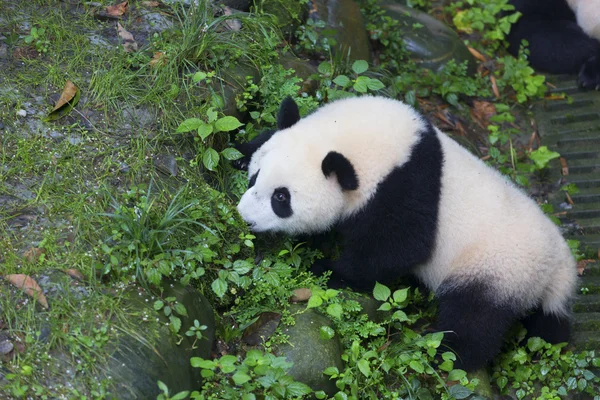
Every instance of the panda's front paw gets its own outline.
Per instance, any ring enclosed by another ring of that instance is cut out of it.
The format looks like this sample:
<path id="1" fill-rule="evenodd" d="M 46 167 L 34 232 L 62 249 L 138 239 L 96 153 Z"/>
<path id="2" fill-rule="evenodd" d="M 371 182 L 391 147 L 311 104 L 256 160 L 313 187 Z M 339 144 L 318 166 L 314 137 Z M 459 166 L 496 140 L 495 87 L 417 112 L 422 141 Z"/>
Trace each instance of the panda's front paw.
<path id="1" fill-rule="evenodd" d="M 318 277 L 322 276 L 326 271 L 330 271 L 331 261 L 327 259 L 319 259 L 314 262 L 310 269 L 311 273 Z"/>
<path id="2" fill-rule="evenodd" d="M 591 58 L 581 67 L 578 77 L 578 84 L 581 88 L 589 90 L 600 90 L 600 56 L 596 56 Z"/>

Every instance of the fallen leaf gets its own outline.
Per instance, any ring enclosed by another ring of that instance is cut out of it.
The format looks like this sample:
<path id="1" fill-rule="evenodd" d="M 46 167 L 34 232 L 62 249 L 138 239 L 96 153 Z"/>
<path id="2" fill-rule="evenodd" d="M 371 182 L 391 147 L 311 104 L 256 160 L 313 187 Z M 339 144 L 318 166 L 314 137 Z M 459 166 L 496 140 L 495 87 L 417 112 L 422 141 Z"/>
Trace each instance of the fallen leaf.
<path id="1" fill-rule="evenodd" d="M 57 120 L 63 117 L 69 113 L 77 104 L 79 100 L 80 96 L 80 90 L 74 83 L 68 80 L 67 81 L 59 99 L 56 103 L 54 108 L 48 115 L 45 119 L 47 121 L 52 121 Z"/>
<path id="2" fill-rule="evenodd" d="M 72 278 L 76 280 L 81 282 L 85 281 L 85 279 L 83 275 L 79 270 L 73 269 L 67 269 L 63 271 Z"/>
<path id="3" fill-rule="evenodd" d="M 471 47 L 467 47 L 470 53 L 477 59 L 483 62 L 487 61 L 486 60 L 484 56 L 479 52 L 473 48 Z"/>
<path id="4" fill-rule="evenodd" d="M 290 299 L 293 302 L 300 302 L 307 301 L 312 295 L 312 293 L 310 289 L 306 288 L 299 288 L 294 290 L 292 295 Z"/>
<path id="5" fill-rule="evenodd" d="M 563 176 L 569 175 L 569 170 L 567 162 L 565 158 L 560 156 L 561 172 Z"/>
<path id="6" fill-rule="evenodd" d="M 577 272 L 579 276 L 583 275 L 584 272 L 588 264 L 597 262 L 595 261 L 597 260 L 589 259 L 584 259 L 586 260 L 581 260 L 577 262 Z"/>
<path id="7" fill-rule="evenodd" d="M 567 200 L 567 201 L 570 205 L 574 205 L 575 204 L 570 195 L 568 192 L 565 192 L 565 193 Z"/>
<path id="8" fill-rule="evenodd" d="M 500 98 L 500 94 L 498 89 L 495 77 L 492 75 L 490 75 L 490 79 L 491 81 L 494 94 L 497 97 L 495 98 Z"/>
<path id="9" fill-rule="evenodd" d="M 149 65 L 154 66 L 161 66 L 165 65 L 167 61 L 165 53 L 161 52 L 155 52 L 153 58 L 150 60 Z"/>
<path id="10" fill-rule="evenodd" d="M 126 1 L 119 4 L 106 7 L 106 12 L 108 16 L 113 17 L 120 17 L 126 13 L 127 11 L 128 6 L 128 2 Z"/>
<path id="11" fill-rule="evenodd" d="M 158 7 L 162 4 L 160 2 L 156 1 L 143 1 L 140 3 L 144 6 L 149 7 Z"/>
<path id="12" fill-rule="evenodd" d="M 118 36 L 122 38 L 124 42 L 123 45 L 125 51 L 128 52 L 133 52 L 138 50 L 138 46 L 134 39 L 133 35 L 122 27 L 120 23 L 117 23 L 117 28 Z"/>
<path id="13" fill-rule="evenodd" d="M 484 101 L 474 100 L 473 102 L 473 106 L 471 109 L 471 115 L 474 121 L 484 129 L 486 129 L 490 123 L 490 118 L 496 114 L 496 109 L 493 103 Z"/>
<path id="14" fill-rule="evenodd" d="M 32 247 L 27 250 L 23 255 L 24 257 L 27 261 L 32 263 L 37 262 L 42 254 L 45 254 L 45 249 Z"/>
<path id="15" fill-rule="evenodd" d="M 49 307 L 48 303 L 40 287 L 35 280 L 28 276 L 23 274 L 10 274 L 3 277 L 8 281 L 14 286 L 18 288 L 23 290 L 28 296 L 32 297 L 38 301 L 43 308 L 48 309 Z"/>

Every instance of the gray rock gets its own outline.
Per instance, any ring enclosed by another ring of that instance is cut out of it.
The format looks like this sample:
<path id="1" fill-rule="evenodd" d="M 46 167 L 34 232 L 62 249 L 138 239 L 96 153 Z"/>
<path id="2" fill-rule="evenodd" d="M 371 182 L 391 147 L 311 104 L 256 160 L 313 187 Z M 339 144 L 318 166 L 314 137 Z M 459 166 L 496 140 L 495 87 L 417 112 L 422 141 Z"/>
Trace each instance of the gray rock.
<path id="1" fill-rule="evenodd" d="M 403 41 L 406 48 L 411 54 L 413 61 L 421 67 L 437 71 L 441 70 L 446 63 L 452 59 L 459 64 L 467 60 L 469 73 L 475 73 L 476 65 L 474 58 L 455 31 L 440 21 L 425 13 L 389 0 L 380 5 L 386 10 L 388 15 L 400 22 L 400 28 L 403 32 Z M 414 27 L 415 23 L 423 26 L 418 28 Z"/>
<path id="2" fill-rule="evenodd" d="M 289 336 L 289 344 L 280 345 L 277 352 L 285 357 L 294 364 L 288 372 L 295 380 L 305 383 L 315 390 L 323 390 L 331 396 L 337 391 L 334 381 L 322 373 L 327 367 L 337 367 L 339 371 L 343 369 L 343 363 L 341 359 L 342 347 L 337 335 L 330 339 L 322 339 L 320 335 L 321 326 L 332 326 L 332 322 L 325 316 L 311 308 L 294 316 L 295 325 L 284 328 L 284 333 Z M 306 309 L 304 304 L 291 305 L 292 313 Z"/>

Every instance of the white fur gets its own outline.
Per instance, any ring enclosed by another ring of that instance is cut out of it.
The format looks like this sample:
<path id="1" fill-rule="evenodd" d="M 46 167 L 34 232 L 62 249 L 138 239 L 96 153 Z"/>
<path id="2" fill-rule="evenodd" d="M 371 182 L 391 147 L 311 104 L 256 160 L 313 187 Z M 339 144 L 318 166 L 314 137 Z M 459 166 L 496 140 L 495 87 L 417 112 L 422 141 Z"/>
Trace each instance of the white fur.
<path id="1" fill-rule="evenodd" d="M 600 0 L 567 0 L 567 2 L 574 13 L 575 13 L 578 25 L 591 37 L 600 40 Z"/>
<path id="2" fill-rule="evenodd" d="M 425 124 L 419 114 L 410 107 L 398 101 L 375 97 L 362 97 L 337 101 L 324 107 L 285 130 L 278 132 L 253 155 L 249 168 L 250 176 L 260 170 L 256 184 L 243 195 L 238 208 L 244 220 L 255 223 L 255 231 L 273 230 L 291 233 L 320 232 L 352 214 L 369 202 L 377 187 L 392 169 L 407 162 Z M 489 282 L 491 297 L 501 302 L 507 301 L 521 309 L 531 308 L 541 301 L 545 313 L 566 314 L 567 302 L 574 290 L 576 279 L 575 262 L 557 227 L 547 218 L 533 201 L 495 170 L 489 167 L 439 130 L 437 134 L 441 143 L 444 157 L 438 229 L 435 249 L 429 261 L 414 271 L 433 291 L 448 277 L 461 284 L 470 281 Z M 328 152 L 333 150 L 343 154 L 355 167 L 359 181 L 359 190 L 343 192 L 333 175 L 326 179 L 321 170 L 321 162 Z M 290 190 L 293 214 L 290 218 L 279 218 L 272 211 L 270 201 L 273 190 L 283 185 Z"/>
<path id="3" fill-rule="evenodd" d="M 255 186 L 245 193 L 237 208 L 246 221 L 255 223 L 253 229 L 257 231 L 272 230 L 293 233 L 324 231 L 338 221 L 351 215 L 367 203 L 375 191 L 378 183 L 396 166 L 404 164 L 410 156 L 410 150 L 418 138 L 414 133 L 425 126 L 421 116 L 411 108 L 391 99 L 376 97 L 365 97 L 361 99 L 350 99 L 340 100 L 323 107 L 289 128 L 278 132 L 253 155 L 249 167 L 249 177 L 260 170 Z M 321 162 L 330 151 L 338 151 L 351 161 L 359 178 L 359 190 L 342 192 L 334 173 L 328 179 L 322 174 Z M 291 217 L 283 219 L 274 214 L 270 205 L 272 190 L 285 185 L 290 190 L 293 213 Z M 348 116 L 361 116 L 358 118 L 348 118 Z"/>

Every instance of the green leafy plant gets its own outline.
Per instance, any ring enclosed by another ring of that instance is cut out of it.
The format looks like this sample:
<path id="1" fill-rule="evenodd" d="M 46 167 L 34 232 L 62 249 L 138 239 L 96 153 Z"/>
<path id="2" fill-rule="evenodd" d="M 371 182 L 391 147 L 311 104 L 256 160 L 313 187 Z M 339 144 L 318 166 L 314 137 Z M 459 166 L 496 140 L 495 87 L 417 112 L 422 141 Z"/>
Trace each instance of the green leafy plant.
<path id="1" fill-rule="evenodd" d="M 322 82 L 327 99 L 330 101 L 341 98 L 350 97 L 371 92 L 376 92 L 386 87 L 379 79 L 373 78 L 363 75 L 369 68 L 368 63 L 363 60 L 356 60 L 351 67 L 352 74 L 348 76 L 344 74 L 339 74 L 334 77 L 334 71 L 330 62 L 324 62 L 320 64 L 318 70 L 324 78 Z"/>
<path id="2" fill-rule="evenodd" d="M 201 392 L 192 392 L 190 399 L 241 399 L 248 400 L 260 397 L 272 399 L 280 399 L 301 398 L 312 393 L 312 389 L 303 383 L 295 381 L 291 376 L 285 373 L 292 365 L 285 357 L 277 357 L 272 354 L 262 352 L 258 350 L 249 350 L 241 362 L 235 355 L 226 355 L 214 360 L 206 360 L 199 357 L 192 357 L 191 362 L 192 367 L 200 368 L 204 383 Z"/>
<path id="3" fill-rule="evenodd" d="M 28 44 L 33 44 L 39 53 L 47 53 L 50 45 L 50 42 L 46 35 L 46 29 L 42 28 L 32 27 L 30 31 L 29 35 L 25 36 L 24 41 Z"/>
<path id="4" fill-rule="evenodd" d="M 567 344 L 551 345 L 539 338 L 529 338 L 525 347 L 516 347 L 510 351 L 502 354 L 493 369 L 492 379 L 502 394 L 513 393 L 519 399 L 557 399 L 562 398 L 570 393 L 586 393 L 597 398 L 600 388 L 600 379 L 590 370 L 600 367 L 600 359 L 596 357 L 594 350 L 580 352 L 562 351 Z"/>
<path id="5" fill-rule="evenodd" d="M 214 134 L 221 132 L 229 132 L 238 128 L 243 125 L 236 117 L 228 116 L 218 117 L 218 113 L 211 106 L 206 113 L 207 118 L 206 121 L 199 118 L 189 118 L 183 121 L 178 127 L 176 133 L 185 133 L 194 131 L 198 134 L 193 138 L 199 145 L 199 151 L 196 159 L 191 162 L 192 165 L 197 165 L 200 158 L 204 167 L 212 172 L 217 168 L 222 157 L 228 160 L 235 160 L 241 158 L 243 155 L 235 149 L 230 147 L 224 149 L 219 152 L 212 147 L 214 140 Z"/>
<path id="6" fill-rule="evenodd" d="M 157 311 L 162 311 L 164 315 L 168 318 L 169 322 L 169 326 L 171 330 L 174 334 L 178 334 L 181 328 L 181 318 L 176 315 L 177 314 L 183 317 L 188 317 L 187 311 L 184 305 L 177 302 L 175 297 L 168 297 L 162 300 L 156 300 L 153 305 L 154 309 Z"/>

